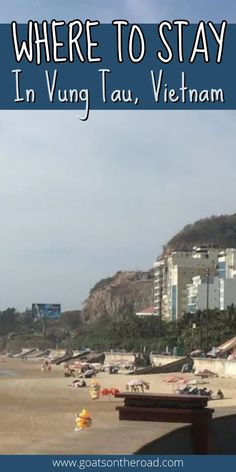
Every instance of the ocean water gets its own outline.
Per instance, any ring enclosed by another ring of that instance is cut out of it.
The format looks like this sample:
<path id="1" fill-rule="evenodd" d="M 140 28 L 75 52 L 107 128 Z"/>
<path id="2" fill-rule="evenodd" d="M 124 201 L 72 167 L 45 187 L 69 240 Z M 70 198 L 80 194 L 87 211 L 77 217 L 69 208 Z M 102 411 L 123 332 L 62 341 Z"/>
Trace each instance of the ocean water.
<path id="1" fill-rule="evenodd" d="M 9 371 L 5 370 L 6 371 L 0 371 L 0 377 L 7 376 L 14 376 L 17 374 L 13 371 Z"/>

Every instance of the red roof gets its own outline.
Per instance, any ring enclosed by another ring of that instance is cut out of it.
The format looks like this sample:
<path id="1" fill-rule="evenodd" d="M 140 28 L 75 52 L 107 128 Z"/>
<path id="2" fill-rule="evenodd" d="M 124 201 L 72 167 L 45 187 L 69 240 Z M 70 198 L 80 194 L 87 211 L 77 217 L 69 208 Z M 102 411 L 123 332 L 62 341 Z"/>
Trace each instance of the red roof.
<path id="1" fill-rule="evenodd" d="M 152 306 L 148 306 L 150 307 L 145 308 L 142 310 L 137 313 L 154 313 L 154 307 Z"/>

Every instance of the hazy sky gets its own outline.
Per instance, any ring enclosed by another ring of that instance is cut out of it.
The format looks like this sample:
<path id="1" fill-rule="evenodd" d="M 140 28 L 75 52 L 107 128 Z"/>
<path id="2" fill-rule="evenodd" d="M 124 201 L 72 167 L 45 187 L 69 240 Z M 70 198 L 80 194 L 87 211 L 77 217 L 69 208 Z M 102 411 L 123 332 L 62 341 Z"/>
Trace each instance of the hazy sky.
<path id="1" fill-rule="evenodd" d="M 235 212 L 236 191 L 235 180 L 236 112 L 137 112 L 92 112 L 88 121 L 84 123 L 78 120 L 74 112 L 10 112 L 0 111 L 0 216 L 1 220 L 0 243 L 0 310 L 10 305 L 22 310 L 33 302 L 60 302 L 63 309 L 78 308 L 86 297 L 90 289 L 100 278 L 109 276 L 119 270 L 150 269 L 163 244 L 185 224 L 209 215 Z M 184 18 L 194 21 L 201 19 L 236 21 L 236 7 L 234 1 L 143 1 L 128 0 L 116 2 L 93 0 L 11 0 L 5 3 L 0 15 L 1 23 L 15 20 L 24 22 L 30 19 L 64 19 L 87 18 L 108 21 L 118 17 L 140 22 L 156 22 L 164 18 Z"/>

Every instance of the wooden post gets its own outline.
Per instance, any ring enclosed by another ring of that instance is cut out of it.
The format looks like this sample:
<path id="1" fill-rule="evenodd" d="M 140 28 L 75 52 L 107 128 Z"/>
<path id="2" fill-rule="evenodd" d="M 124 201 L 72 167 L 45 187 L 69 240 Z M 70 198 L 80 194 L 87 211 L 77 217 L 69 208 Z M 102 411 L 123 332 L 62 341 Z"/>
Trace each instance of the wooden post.
<path id="1" fill-rule="evenodd" d="M 43 314 L 42 321 L 42 333 L 43 337 L 46 337 L 47 324 L 46 323 L 46 318 L 45 314 Z"/>
<path id="2" fill-rule="evenodd" d="M 210 452 L 210 432 L 211 416 L 207 415 L 203 416 L 199 415 L 192 424 L 192 428 L 191 429 L 193 445 L 195 454 L 199 454 L 203 455 L 211 453 Z"/>

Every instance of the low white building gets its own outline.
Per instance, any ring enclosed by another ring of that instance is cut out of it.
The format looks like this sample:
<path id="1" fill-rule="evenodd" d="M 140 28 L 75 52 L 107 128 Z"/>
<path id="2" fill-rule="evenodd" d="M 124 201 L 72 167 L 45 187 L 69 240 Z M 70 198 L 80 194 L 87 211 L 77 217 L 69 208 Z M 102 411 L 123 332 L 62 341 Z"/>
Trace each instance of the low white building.
<path id="1" fill-rule="evenodd" d="M 153 316 L 155 315 L 154 311 L 154 307 L 152 306 L 150 306 L 145 308 L 141 311 L 140 312 L 136 312 L 136 316 L 143 317 L 149 316 Z"/>
<path id="2" fill-rule="evenodd" d="M 191 313 L 195 313 L 199 310 L 204 310 L 208 307 L 209 309 L 213 309 L 218 308 L 219 310 L 220 304 L 219 277 L 210 277 L 207 281 L 207 277 L 196 276 L 192 278 L 192 284 L 187 284 L 187 311 Z"/>
<path id="3" fill-rule="evenodd" d="M 199 310 L 206 310 L 207 306 L 210 309 L 217 309 L 224 310 L 232 304 L 236 305 L 236 279 L 224 279 L 217 277 L 209 277 L 209 279 L 198 276 L 192 278 L 193 283 L 187 285 L 187 297 L 188 305 L 187 312 L 194 313 Z"/>
<path id="4" fill-rule="evenodd" d="M 226 308 L 232 304 L 236 305 L 236 279 L 220 279 L 219 282 L 220 305 L 220 310 L 225 310 Z"/>

